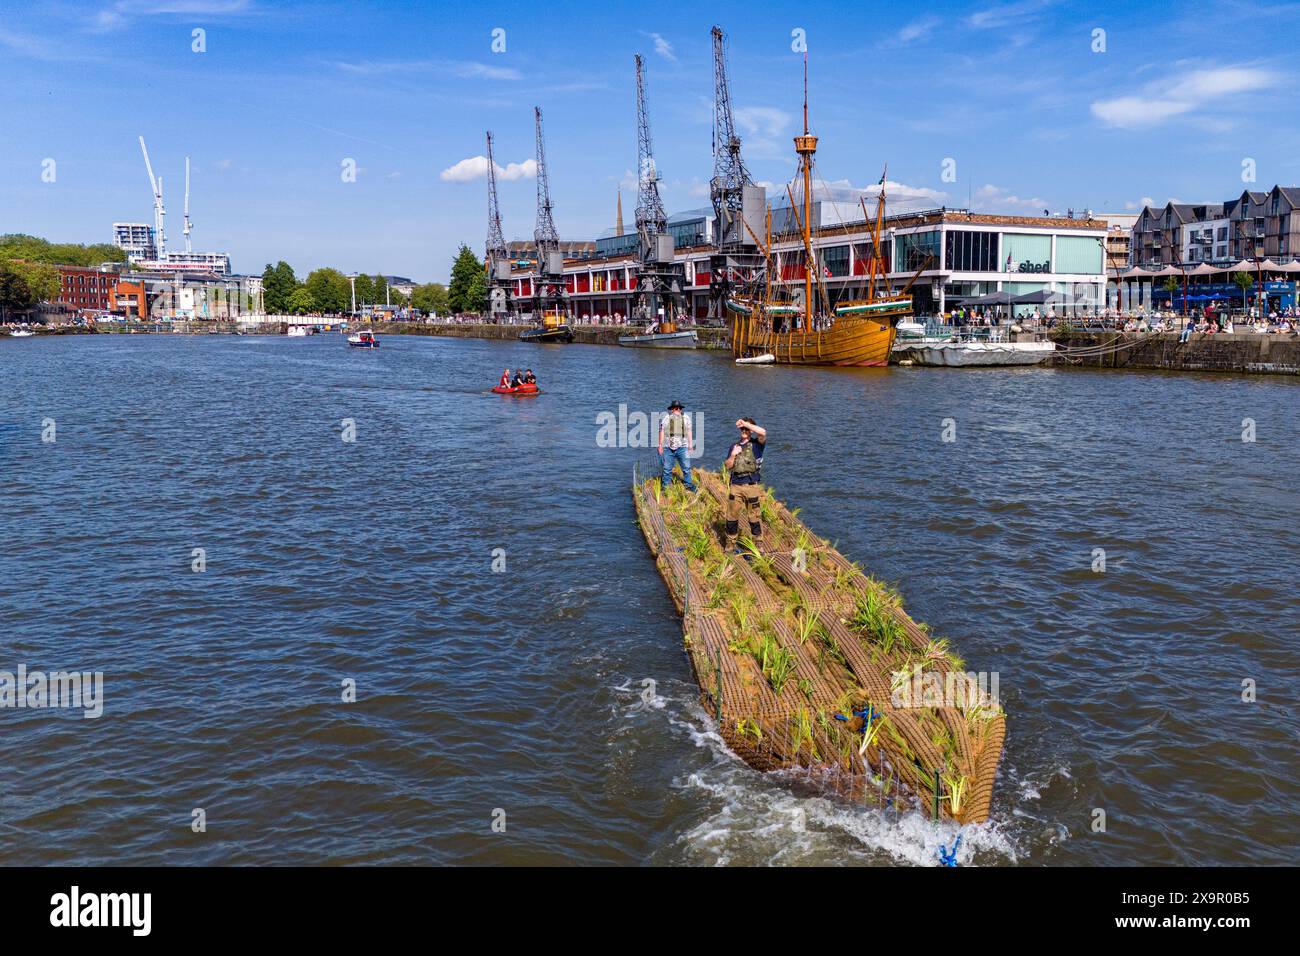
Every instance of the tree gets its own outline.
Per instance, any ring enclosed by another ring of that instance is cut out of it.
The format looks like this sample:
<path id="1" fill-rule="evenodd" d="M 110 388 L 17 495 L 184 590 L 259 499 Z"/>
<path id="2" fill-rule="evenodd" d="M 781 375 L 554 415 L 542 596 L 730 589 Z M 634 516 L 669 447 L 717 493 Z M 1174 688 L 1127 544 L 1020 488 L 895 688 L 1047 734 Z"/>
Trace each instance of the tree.
<path id="1" fill-rule="evenodd" d="M 1247 294 L 1254 284 L 1255 280 L 1253 276 L 1248 272 L 1244 270 L 1240 270 L 1233 274 L 1233 281 L 1242 289 L 1243 301 L 1243 308 L 1247 308 Z"/>
<path id="2" fill-rule="evenodd" d="M 0 236 L 0 259 L 20 259 L 30 262 L 95 267 L 107 262 L 125 262 L 127 258 L 125 251 L 111 244 L 96 244 L 88 245 L 69 243 L 54 244 L 40 238 L 23 234 L 8 234 Z"/>
<path id="3" fill-rule="evenodd" d="M 438 283 L 428 283 L 415 286 L 410 301 L 411 306 L 428 315 L 437 314 L 444 314 L 449 311 L 448 300 L 448 293 L 446 287 Z"/>
<path id="4" fill-rule="evenodd" d="M 350 283 L 347 277 L 334 268 L 319 268 L 310 273 L 303 284 L 311 295 L 317 311 L 336 314 L 350 311 L 351 296 Z"/>
<path id="5" fill-rule="evenodd" d="M 482 312 L 487 294 L 486 277 L 483 264 L 467 246 L 462 244 L 453 265 L 448 293 L 450 311 L 458 313 Z"/>
<path id="6" fill-rule="evenodd" d="M 26 312 L 33 309 L 41 302 L 56 299 L 59 293 L 61 280 L 58 270 L 52 266 L 44 263 L 16 262 L 0 259 L 0 318 L 6 317 L 13 311 Z"/>
<path id="7" fill-rule="evenodd" d="M 282 314 L 290 311 L 289 301 L 298 284 L 294 270 L 281 259 L 274 268 L 268 264 L 263 273 L 263 301 L 266 312 L 270 314 Z"/>
<path id="8" fill-rule="evenodd" d="M 1170 294 L 1170 308 L 1173 309 L 1173 295 L 1179 288 L 1179 281 L 1170 275 L 1162 285 L 1162 288 Z"/>
<path id="9" fill-rule="evenodd" d="M 381 300 L 376 299 L 376 295 L 371 278 L 363 273 L 357 276 L 355 280 L 355 287 L 356 301 L 359 307 L 362 304 L 372 304 Z"/>
<path id="10" fill-rule="evenodd" d="M 374 295 L 374 300 L 375 304 L 382 304 L 388 301 L 387 296 L 388 288 L 387 281 L 381 274 L 377 274 L 370 280 Z"/>
<path id="11" fill-rule="evenodd" d="M 316 303 L 312 295 L 305 286 L 298 286 L 293 290 L 286 304 L 286 313 L 300 315 L 318 311 Z"/>

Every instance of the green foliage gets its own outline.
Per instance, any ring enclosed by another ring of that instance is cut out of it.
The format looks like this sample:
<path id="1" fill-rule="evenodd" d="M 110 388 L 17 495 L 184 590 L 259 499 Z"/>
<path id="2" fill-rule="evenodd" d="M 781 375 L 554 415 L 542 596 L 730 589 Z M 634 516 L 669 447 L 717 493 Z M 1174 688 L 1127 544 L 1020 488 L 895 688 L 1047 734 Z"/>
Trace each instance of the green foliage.
<path id="1" fill-rule="evenodd" d="M 293 290 L 287 301 L 285 311 L 289 314 L 302 315 L 318 311 L 315 301 L 310 292 L 302 285 Z"/>
<path id="2" fill-rule="evenodd" d="M 60 289 L 60 274 L 54 266 L 43 263 L 0 261 L 0 315 L 8 317 L 12 312 L 25 312 L 33 309 L 41 302 L 56 299 Z"/>
<path id="3" fill-rule="evenodd" d="M 328 314 L 340 314 L 350 310 L 351 298 L 351 288 L 349 280 L 338 270 L 326 267 L 317 269 L 310 273 L 304 283 L 305 288 L 311 295 L 316 311 Z"/>
<path id="4" fill-rule="evenodd" d="M 286 314 L 292 311 L 290 301 L 294 292 L 298 287 L 297 279 L 291 266 L 281 259 L 274 267 L 268 263 L 263 273 L 263 307 L 268 314 Z"/>
<path id="5" fill-rule="evenodd" d="M 123 250 L 113 245 L 102 243 L 89 245 L 72 243 L 52 243 L 40 238 L 23 234 L 0 235 L 0 261 L 19 259 L 34 263 L 59 264 L 86 267 L 95 267 L 107 262 L 126 262 L 127 256 Z"/>
<path id="6" fill-rule="evenodd" d="M 449 308 L 453 313 L 477 313 L 483 310 L 487 294 L 486 275 L 483 264 L 468 246 L 462 244 L 452 267 L 450 286 L 448 290 Z"/>
<path id="7" fill-rule="evenodd" d="M 411 298 L 411 306 L 428 315 L 436 314 L 440 315 L 445 314 L 449 311 L 449 298 L 447 288 L 439 283 L 428 283 L 415 286 Z"/>
<path id="8" fill-rule="evenodd" d="M 376 291 L 371 278 L 363 273 L 357 276 L 355 280 L 355 287 L 356 301 L 358 308 L 364 304 L 374 304 L 383 302 L 382 295 L 376 296 Z M 349 297 L 351 294 L 351 289 L 349 289 Z"/>

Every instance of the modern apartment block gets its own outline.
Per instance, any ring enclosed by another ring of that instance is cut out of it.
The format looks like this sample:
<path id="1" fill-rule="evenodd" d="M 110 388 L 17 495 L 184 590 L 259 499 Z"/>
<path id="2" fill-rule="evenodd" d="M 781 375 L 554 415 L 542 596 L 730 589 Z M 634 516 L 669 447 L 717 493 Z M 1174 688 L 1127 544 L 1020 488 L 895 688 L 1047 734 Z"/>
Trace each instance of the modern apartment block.
<path id="1" fill-rule="evenodd" d="M 157 247 L 154 226 L 144 223 L 113 223 L 113 244 L 126 252 L 130 261 L 151 260 L 157 258 Z"/>
<path id="2" fill-rule="evenodd" d="M 1130 265 L 1148 270 L 1205 263 L 1222 266 L 1259 257 L 1281 264 L 1300 258 L 1300 187 L 1275 186 L 1269 191 L 1243 191 L 1239 196 L 1221 203 L 1184 204 L 1171 202 L 1162 207 L 1145 207 L 1132 227 Z"/>

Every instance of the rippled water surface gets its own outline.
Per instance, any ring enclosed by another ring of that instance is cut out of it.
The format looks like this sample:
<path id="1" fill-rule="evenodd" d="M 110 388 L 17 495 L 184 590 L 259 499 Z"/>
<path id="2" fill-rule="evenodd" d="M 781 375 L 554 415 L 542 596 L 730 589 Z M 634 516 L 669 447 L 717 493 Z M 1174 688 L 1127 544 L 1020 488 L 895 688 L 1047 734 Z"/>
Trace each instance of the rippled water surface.
<path id="1" fill-rule="evenodd" d="M 857 370 L 738 368 L 719 355 L 388 336 L 376 353 L 355 352 L 330 335 L 307 338 L 109 336 L 0 341 L 0 669 L 104 671 L 105 714 L 0 708 L 0 863 L 931 863 L 954 829 L 820 797 L 749 770 L 726 751 L 699 705 L 676 615 L 637 528 L 627 486 L 644 449 L 597 447 L 597 414 L 662 408 L 676 397 L 704 416 L 705 464 L 716 466 L 741 414 L 771 429 L 765 477 L 805 520 L 877 576 L 897 582 L 912 614 L 952 641 L 972 669 L 998 671 L 1009 730 L 990 823 L 965 831 L 963 864 L 1282 863 L 1300 841 L 1297 689 L 1300 685 L 1296 490 L 1300 381 L 1273 378 L 1043 370 Z M 503 365 L 536 369 L 545 394 L 525 400 L 487 394 Z M 191 571 L 192 549 L 206 549 L 206 571 Z M 1242 681 L 1255 681 L 1259 701 L 1242 703 Z M 191 832 L 194 809 L 206 811 L 207 833 Z M 1092 572 L 1094 548 L 1106 549 L 1106 573 Z M 356 680 L 356 703 L 340 701 L 345 679 Z M 42 420 L 54 419 L 57 440 L 42 443 Z M 342 442 L 343 419 L 355 420 L 356 441 Z M 1254 420 L 1257 441 L 1242 442 L 1243 419 Z M 505 573 L 492 573 L 495 548 L 505 549 Z M 1096 809 L 1106 811 L 1106 833 L 1092 832 Z M 644 680 L 654 680 L 658 699 L 642 702 Z M 957 441 L 940 441 L 949 418 Z"/>

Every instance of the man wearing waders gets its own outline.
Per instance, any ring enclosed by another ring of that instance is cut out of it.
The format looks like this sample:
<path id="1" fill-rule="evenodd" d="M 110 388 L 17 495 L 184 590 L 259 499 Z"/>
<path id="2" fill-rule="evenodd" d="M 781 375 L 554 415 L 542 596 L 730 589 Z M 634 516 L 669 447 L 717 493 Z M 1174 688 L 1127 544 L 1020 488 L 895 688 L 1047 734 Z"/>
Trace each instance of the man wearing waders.
<path id="1" fill-rule="evenodd" d="M 691 443 L 691 426 L 689 418 L 683 415 L 683 405 L 678 401 L 674 401 L 670 404 L 668 413 L 661 420 L 658 438 L 658 449 L 662 463 L 661 488 L 665 493 L 671 483 L 674 463 L 679 464 L 684 483 L 688 491 L 695 492 L 697 489 L 692 477 L 688 454 Z"/>
<path id="2" fill-rule="evenodd" d="M 741 438 L 731 449 L 725 465 L 730 477 L 729 495 L 726 510 L 726 550 L 735 551 L 741 515 L 743 511 L 748 519 L 750 537 L 757 540 L 761 534 L 760 505 L 761 487 L 761 468 L 766 440 L 766 430 L 751 420 L 742 418 L 735 422 Z"/>

